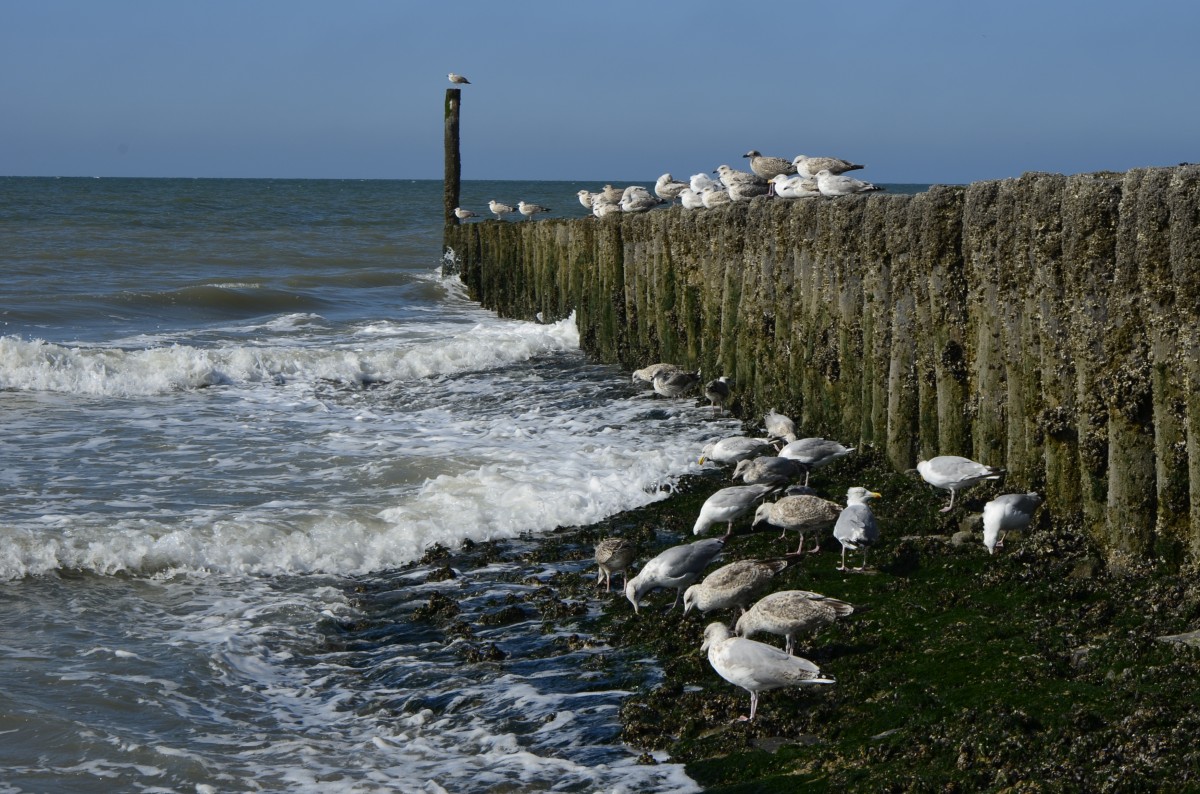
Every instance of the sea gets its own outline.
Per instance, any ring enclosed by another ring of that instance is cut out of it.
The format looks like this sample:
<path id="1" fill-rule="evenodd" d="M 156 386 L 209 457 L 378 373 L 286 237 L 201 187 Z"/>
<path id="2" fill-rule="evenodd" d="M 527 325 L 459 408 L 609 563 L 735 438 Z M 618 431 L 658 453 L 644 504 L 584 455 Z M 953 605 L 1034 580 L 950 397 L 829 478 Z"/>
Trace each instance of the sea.
<path id="1" fill-rule="evenodd" d="M 475 628 L 474 637 L 500 649 L 498 658 L 465 661 L 459 638 L 413 616 L 439 591 L 457 600 L 467 618 L 537 586 L 550 570 L 594 571 L 586 556 L 514 572 L 512 563 L 483 566 L 437 582 L 420 562 L 431 549 L 488 541 L 531 543 L 560 527 L 581 526 L 666 498 L 682 477 L 697 470 L 704 442 L 742 427 L 696 400 L 666 400 L 581 352 L 573 316 L 530 322 L 500 319 L 471 301 L 442 258 L 442 183 L 396 180 L 9 178 L 0 185 L 0 794 L 67 792 L 683 792 L 699 790 L 680 764 L 621 744 L 617 714 L 631 683 L 586 658 L 612 649 L 556 643 L 537 619 Z M 488 199 L 542 203 L 560 217 L 583 217 L 575 193 L 592 182 L 464 182 L 461 204 L 486 216 Z M 594 615 L 615 592 L 586 605 Z"/>

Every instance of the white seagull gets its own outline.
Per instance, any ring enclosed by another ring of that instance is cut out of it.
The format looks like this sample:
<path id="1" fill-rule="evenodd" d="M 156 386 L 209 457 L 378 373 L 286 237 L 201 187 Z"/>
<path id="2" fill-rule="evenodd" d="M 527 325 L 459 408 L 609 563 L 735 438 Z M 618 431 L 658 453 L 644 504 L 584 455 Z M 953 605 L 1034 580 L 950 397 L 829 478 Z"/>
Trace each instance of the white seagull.
<path id="1" fill-rule="evenodd" d="M 835 174 L 828 170 L 821 170 L 816 175 L 818 189 L 823 196 L 836 197 L 874 191 L 884 190 L 873 184 L 842 175 Z"/>
<path id="2" fill-rule="evenodd" d="M 977 462 L 964 457 L 947 455 L 935 457 L 927 461 L 923 460 L 918 462 L 917 469 L 920 475 L 927 483 L 951 493 L 950 503 L 939 512 L 949 512 L 953 507 L 957 491 L 970 487 L 986 479 L 996 480 L 1001 478 L 1005 473 L 1003 469 L 997 469 Z"/>
<path id="3" fill-rule="evenodd" d="M 502 219 L 506 215 L 516 211 L 516 210 L 513 206 L 501 203 L 493 199 L 489 201 L 489 210 L 496 215 L 497 219 Z"/>
<path id="4" fill-rule="evenodd" d="M 721 489 L 712 494 L 703 504 L 693 529 L 694 535 L 699 535 L 715 523 L 726 522 L 728 527 L 725 536 L 731 535 L 734 521 L 753 507 L 755 503 L 774 490 L 774 486 L 766 484 L 744 486 L 733 486 Z"/>
<path id="5" fill-rule="evenodd" d="M 639 611 L 639 602 L 648 593 L 657 588 L 672 588 L 676 590 L 676 596 L 672 608 L 678 602 L 681 592 L 696 581 L 702 572 L 724 549 L 724 539 L 706 539 L 687 544 L 669 548 L 647 562 L 635 576 L 627 582 L 625 590 L 626 596 L 635 609 L 635 613 Z"/>
<path id="6" fill-rule="evenodd" d="M 818 437 L 800 439 L 788 443 L 779 451 L 778 456 L 797 460 L 808 466 L 810 470 L 820 468 L 853 452 L 856 448 L 846 447 L 838 442 Z M 808 485 L 809 476 L 807 472 L 804 485 Z"/>
<path id="7" fill-rule="evenodd" d="M 861 487 L 851 487 L 847 493 L 847 505 L 841 512 L 834 526 L 833 536 L 842 544 L 842 558 L 837 570 L 847 570 L 845 562 L 846 551 L 862 549 L 864 564 L 855 570 L 865 570 L 867 555 L 870 546 L 879 540 L 879 527 L 872 512 L 866 503 L 868 499 L 882 497 L 879 493 L 869 491 Z"/>
<path id="8" fill-rule="evenodd" d="M 522 215 L 525 215 L 527 219 L 531 219 L 535 214 L 550 212 L 549 208 L 540 205 L 519 201 L 518 205 L 518 209 Z"/>
<path id="9" fill-rule="evenodd" d="M 983 511 L 983 541 L 990 554 L 994 554 L 997 547 L 1002 547 L 1005 534 L 1011 530 L 1023 530 L 1030 525 L 1035 510 L 1042 503 L 1042 498 L 1036 491 L 1022 494 L 1008 494 L 999 496 L 985 504 Z"/>
<path id="10" fill-rule="evenodd" d="M 788 686 L 835 683 L 834 679 L 823 677 L 817 665 L 803 657 L 792 656 L 774 647 L 752 640 L 733 636 L 723 623 L 712 623 L 705 630 L 701 651 L 707 651 L 709 661 L 715 672 L 727 681 L 746 690 L 752 698 L 749 717 L 740 717 L 738 721 L 753 720 L 756 714 L 759 696 L 761 692 Z"/>
<path id="11" fill-rule="evenodd" d="M 690 187 L 682 190 L 679 197 L 682 206 L 686 209 L 691 210 L 704 208 L 704 204 L 701 195 Z"/>
<path id="12" fill-rule="evenodd" d="M 810 198 L 823 195 L 815 178 L 802 177 L 798 175 L 789 177 L 780 174 L 772 179 L 775 193 L 780 198 L 789 199 Z"/>
<path id="13" fill-rule="evenodd" d="M 464 76 L 452 72 L 448 74 L 448 79 L 451 83 L 456 84 L 470 84 L 470 81 Z"/>
<path id="14" fill-rule="evenodd" d="M 454 210 L 455 216 L 460 220 L 465 220 L 470 218 L 477 217 L 477 213 L 470 210 L 467 210 L 457 206 Z"/>
<path id="15" fill-rule="evenodd" d="M 734 463 L 761 455 L 771 448 L 771 439 L 742 436 L 730 436 L 709 443 L 704 446 L 698 463 L 702 466 L 707 459 L 723 464 Z"/>
<path id="16" fill-rule="evenodd" d="M 592 209 L 593 203 L 593 195 L 590 191 L 584 190 L 577 191 L 577 196 L 582 206 L 589 210 Z"/>

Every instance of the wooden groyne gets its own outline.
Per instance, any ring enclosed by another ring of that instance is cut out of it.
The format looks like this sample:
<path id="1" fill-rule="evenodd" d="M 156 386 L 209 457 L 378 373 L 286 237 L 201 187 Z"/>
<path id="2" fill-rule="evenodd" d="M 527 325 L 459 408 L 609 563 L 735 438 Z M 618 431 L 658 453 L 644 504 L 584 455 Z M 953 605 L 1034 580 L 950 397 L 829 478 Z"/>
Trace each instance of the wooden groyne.
<path id="1" fill-rule="evenodd" d="M 1041 490 L 1060 525 L 1087 531 L 1114 559 L 1159 557 L 1180 562 L 1200 557 L 1200 166 L 1069 176 L 1039 173 L 960 187 L 936 186 L 926 193 L 791 201 L 760 199 L 713 210 L 686 211 L 679 208 L 596 219 L 477 223 L 447 227 L 445 242 L 472 297 L 504 316 L 560 318 L 574 311 L 585 351 L 632 369 L 659 360 L 696 366 L 708 377 L 729 375 L 737 389 L 736 413 L 750 419 L 774 407 L 795 417 L 805 433 L 881 447 L 899 469 L 936 454 L 959 454 L 1009 469 L 1008 490 Z"/>

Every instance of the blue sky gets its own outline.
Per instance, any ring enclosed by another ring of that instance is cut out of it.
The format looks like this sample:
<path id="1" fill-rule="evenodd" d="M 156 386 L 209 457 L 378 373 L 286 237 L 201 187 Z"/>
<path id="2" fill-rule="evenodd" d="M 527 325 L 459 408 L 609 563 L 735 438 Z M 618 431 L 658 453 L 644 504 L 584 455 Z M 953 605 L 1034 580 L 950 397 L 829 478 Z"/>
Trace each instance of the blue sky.
<path id="1" fill-rule="evenodd" d="M 726 163 L 741 168 L 748 148 L 779 156 L 836 155 L 867 164 L 861 176 L 876 182 L 968 182 L 1017 176 L 1027 171 L 1076 173 L 1200 161 L 1200 107 L 1195 88 L 1200 72 L 1200 2 L 913 1 L 641 2 L 419 2 L 280 0 L 5 0 L 0 15 L 0 175 L 358 178 L 441 178 L 445 73 L 463 72 L 462 151 L 464 179 L 646 180 L 666 171 L 682 177 Z"/>

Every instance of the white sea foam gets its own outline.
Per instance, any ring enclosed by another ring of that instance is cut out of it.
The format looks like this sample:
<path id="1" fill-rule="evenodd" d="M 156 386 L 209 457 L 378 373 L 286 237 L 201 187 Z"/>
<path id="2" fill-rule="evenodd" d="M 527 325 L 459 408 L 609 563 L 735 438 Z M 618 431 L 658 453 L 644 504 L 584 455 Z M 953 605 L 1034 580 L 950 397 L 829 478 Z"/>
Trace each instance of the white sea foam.
<path id="1" fill-rule="evenodd" d="M 577 348 L 579 336 L 572 317 L 549 326 L 531 323 L 483 324 L 420 344 L 402 346 L 383 344 L 359 347 L 230 346 L 205 348 L 183 345 L 132 350 L 92 347 L 73 347 L 10 336 L 0 337 L 0 390 L 41 391 L 124 397 L 162 394 L 222 384 L 273 382 L 283 379 L 326 379 L 351 383 L 424 377 L 483 369 L 523 360 L 540 353 Z"/>

